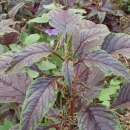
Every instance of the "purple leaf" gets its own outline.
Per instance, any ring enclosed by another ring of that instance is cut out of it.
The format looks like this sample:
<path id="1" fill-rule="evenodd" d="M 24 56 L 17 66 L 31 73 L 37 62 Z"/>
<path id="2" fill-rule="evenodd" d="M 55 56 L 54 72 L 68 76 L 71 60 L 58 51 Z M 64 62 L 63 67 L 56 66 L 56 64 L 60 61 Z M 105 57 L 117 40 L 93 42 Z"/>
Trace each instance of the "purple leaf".
<path id="1" fill-rule="evenodd" d="M 85 111 L 79 113 L 78 121 L 79 129 L 80 130 L 116 130 L 118 128 L 118 124 L 115 117 L 107 108 L 100 106 L 93 107 L 92 105 L 92 107 L 88 107 Z"/>
<path id="2" fill-rule="evenodd" d="M 111 33 L 111 34 L 107 36 L 103 44 L 103 47 L 102 48 L 109 53 L 114 54 L 112 55 L 123 54 L 121 55 L 128 57 L 126 58 L 130 58 L 130 52 L 129 54 L 130 50 L 130 36 L 128 34 L 120 33 Z"/>
<path id="3" fill-rule="evenodd" d="M 84 61 L 87 66 L 95 66 L 100 67 L 98 68 L 105 72 L 112 72 L 113 74 L 122 76 L 127 79 L 129 79 L 130 78 L 129 75 L 129 71 L 122 63 L 118 61 L 109 54 L 106 52 L 102 50 L 98 50 L 100 51 L 95 51 L 91 53 L 87 54 Z"/>
<path id="4" fill-rule="evenodd" d="M 19 41 L 19 34 L 16 32 L 12 32 L 10 33 L 5 34 L 2 36 L 0 36 L 0 42 L 5 45 L 10 45 L 8 44 L 17 43 L 15 42 Z"/>
<path id="5" fill-rule="evenodd" d="M 23 99 L 25 98 L 26 90 L 31 83 L 31 81 L 27 75 L 25 74 L 17 74 L 13 75 L 8 75 L 0 76 L 0 103 L 4 103 L 13 102 L 22 103 Z"/>
<path id="6" fill-rule="evenodd" d="M 120 108 L 121 107 L 130 109 L 130 83 L 128 83 L 124 85 L 123 86 L 121 89 L 117 98 L 114 102 L 112 106 L 115 107 L 119 107 Z"/>
<path id="7" fill-rule="evenodd" d="M 31 129 L 33 130 L 37 127 L 38 123 L 45 115 L 50 109 L 54 105 L 56 98 L 56 91 L 55 93 L 56 84 L 54 80 L 55 79 L 49 78 L 39 78 L 31 85 L 27 91 L 26 97 L 22 108 L 21 121 L 21 129 L 19 130 L 27 130 Z"/>
<path id="8" fill-rule="evenodd" d="M 106 26 L 102 24 L 96 24 L 92 22 L 87 20 L 83 20 L 79 26 L 77 26 L 77 27 L 73 33 L 73 42 L 75 49 L 75 53 L 79 55 L 81 59 L 81 55 L 85 53 L 87 52 L 85 51 L 92 51 L 94 49 L 100 48 L 106 36 L 110 33 L 107 27 L 108 26 Z"/>
<path id="9" fill-rule="evenodd" d="M 84 103 L 87 104 L 85 103 L 90 104 L 93 100 L 93 99 L 97 98 L 101 91 L 104 85 L 104 82 L 103 81 L 105 76 L 102 71 L 101 71 L 97 68 L 92 68 L 91 70 L 86 67 L 85 65 L 81 64 L 80 64 L 76 66 L 76 76 L 78 76 L 77 80 L 76 83 L 77 81 L 76 87 L 79 94 L 80 99 L 81 97 L 81 101 L 84 105 Z"/>
<path id="10" fill-rule="evenodd" d="M 33 44 L 33 45 L 26 48 L 22 51 L 18 53 L 15 53 L 13 56 L 13 58 L 11 62 L 9 67 L 7 68 L 6 73 L 10 73 L 14 72 L 12 73 L 16 72 L 15 73 L 19 71 L 21 71 L 21 69 L 22 69 L 26 66 L 31 66 L 34 62 L 38 62 L 41 58 L 46 57 L 52 52 L 52 49 L 47 46 L 47 45 L 40 43 L 38 44 Z"/>
<path id="11" fill-rule="evenodd" d="M 73 62 L 71 61 L 65 61 L 63 64 L 63 74 L 67 84 L 69 91 L 69 92 L 71 95 L 71 91 L 72 83 L 74 79 L 74 73 Z"/>
<path id="12" fill-rule="evenodd" d="M 81 18 L 77 15 L 68 10 L 55 10 L 54 12 L 54 10 L 50 12 L 50 25 L 55 28 L 61 32 L 65 34 L 69 32 L 73 32 L 72 31 L 76 25 L 77 24 L 78 24 Z"/>
<path id="13" fill-rule="evenodd" d="M 11 53 L 6 53 L 1 55 L 0 56 L 0 70 L 1 74 L 4 73 L 5 70 L 9 67 L 11 62 L 13 58 L 13 54 Z"/>

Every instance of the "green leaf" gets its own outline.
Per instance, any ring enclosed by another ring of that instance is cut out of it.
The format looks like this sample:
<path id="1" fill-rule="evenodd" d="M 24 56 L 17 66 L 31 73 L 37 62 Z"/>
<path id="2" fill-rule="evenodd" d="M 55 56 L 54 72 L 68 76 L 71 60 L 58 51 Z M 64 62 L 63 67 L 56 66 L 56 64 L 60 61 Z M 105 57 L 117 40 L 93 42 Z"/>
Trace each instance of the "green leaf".
<path id="1" fill-rule="evenodd" d="M 116 94 L 117 90 L 121 89 L 120 88 L 121 81 L 116 79 L 112 79 L 110 82 L 110 85 L 106 88 L 104 88 L 101 92 L 100 97 L 99 95 L 99 99 L 102 103 L 104 105 L 108 107 L 110 107 L 111 103 L 110 104 L 111 98 L 111 96 Z"/>
<path id="2" fill-rule="evenodd" d="M 44 23 L 48 23 L 49 19 L 49 18 L 48 14 L 44 14 L 40 17 L 37 17 L 33 19 L 32 19 L 27 23 L 37 23 L 41 24 Z"/>
<path id="3" fill-rule="evenodd" d="M 27 69 L 27 71 L 28 75 L 32 78 L 37 78 L 39 75 L 39 73 L 33 70 L 29 69 Z"/>
<path id="4" fill-rule="evenodd" d="M 41 70 L 46 71 L 56 69 L 56 65 L 47 60 L 45 61 L 40 62 L 42 63 L 37 64 L 38 68 Z"/>
<path id="5" fill-rule="evenodd" d="M 22 32 L 20 35 L 20 41 L 23 43 L 25 39 L 29 34 L 25 32 Z"/>
<path id="6" fill-rule="evenodd" d="M 40 40 L 40 35 L 38 34 L 32 34 L 28 36 L 27 36 L 24 41 L 23 44 L 28 45 L 38 42 L 39 38 Z"/>
<path id="7" fill-rule="evenodd" d="M 15 44 L 11 44 L 10 47 L 13 52 L 20 52 L 22 48 L 20 45 Z"/>
<path id="8" fill-rule="evenodd" d="M 11 122 L 6 120 L 3 125 L 0 125 L 0 130 L 8 130 L 12 127 L 12 123 Z"/>
<path id="9" fill-rule="evenodd" d="M 5 46 L 0 44 L 0 54 L 4 53 L 8 48 Z"/>
<path id="10" fill-rule="evenodd" d="M 128 6 L 128 12 L 130 12 L 130 6 Z"/>
<path id="11" fill-rule="evenodd" d="M 85 14 L 87 12 L 83 9 L 69 9 L 71 11 L 73 11 L 71 12 L 78 14 L 76 13 L 81 14 Z"/>

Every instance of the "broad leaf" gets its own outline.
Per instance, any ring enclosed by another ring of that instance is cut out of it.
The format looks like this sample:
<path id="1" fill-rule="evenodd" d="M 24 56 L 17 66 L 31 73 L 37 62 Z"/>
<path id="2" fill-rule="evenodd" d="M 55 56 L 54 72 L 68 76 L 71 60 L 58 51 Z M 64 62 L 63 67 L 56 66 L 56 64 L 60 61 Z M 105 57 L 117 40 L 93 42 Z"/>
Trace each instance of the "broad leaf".
<path id="1" fill-rule="evenodd" d="M 116 128 L 118 128 L 118 124 L 115 117 L 109 110 L 104 107 L 100 106 L 95 107 L 91 106 L 93 107 L 88 107 L 84 112 L 80 112 L 79 115 L 78 120 L 79 130 L 120 130 Z"/>
<path id="2" fill-rule="evenodd" d="M 49 22 L 49 18 L 48 14 L 44 14 L 40 17 L 37 17 L 30 20 L 29 21 L 28 23 L 40 23 L 38 24 L 48 23 Z"/>
<path id="3" fill-rule="evenodd" d="M 7 120 L 6 120 L 3 125 L 0 125 L 0 130 L 8 130 L 12 127 L 13 123 Z"/>
<path id="4" fill-rule="evenodd" d="M 86 55 L 85 60 L 86 61 L 84 61 L 87 66 L 95 66 L 99 67 L 102 71 L 107 72 L 112 72 L 114 74 L 118 75 L 123 76 L 127 79 L 129 79 L 130 78 L 129 76 L 129 72 L 127 68 L 125 67 L 118 61 L 109 54 L 106 52 L 102 50 L 97 50 L 99 51 L 95 51 L 91 53 Z"/>
<path id="5" fill-rule="evenodd" d="M 108 107 L 110 107 L 111 103 L 111 98 L 114 94 L 115 97 L 115 95 L 120 88 L 121 80 L 114 78 L 110 81 L 110 85 L 109 83 L 105 88 L 103 88 L 98 99 L 102 102 L 102 104 Z"/>
<path id="6" fill-rule="evenodd" d="M 63 74 L 67 84 L 69 91 L 69 93 L 71 93 L 72 81 L 73 83 L 74 77 L 74 71 L 73 62 L 71 61 L 65 61 L 63 64 Z"/>
<path id="7" fill-rule="evenodd" d="M 103 44 L 103 47 L 102 48 L 107 51 L 107 52 L 115 55 L 118 54 L 123 54 L 121 55 L 128 57 L 126 58 L 130 58 L 130 52 L 129 54 L 130 50 L 130 35 L 122 33 L 111 33 L 111 34 L 107 36 Z"/>
<path id="8" fill-rule="evenodd" d="M 54 64 L 48 60 L 45 60 L 41 62 L 37 64 L 37 65 L 39 69 L 44 71 L 53 70 L 57 68 L 55 64 Z"/>
<path id="9" fill-rule="evenodd" d="M 81 97 L 81 102 L 86 104 L 86 103 L 88 104 L 92 102 L 93 100 L 94 99 L 98 97 L 101 91 L 103 86 L 104 86 L 104 81 L 103 83 L 104 77 L 103 71 L 102 73 L 98 68 L 92 68 L 92 70 L 91 70 L 87 68 L 86 67 L 85 65 L 81 64 L 80 64 L 76 66 L 76 74 L 77 78 L 76 83 L 77 81 L 76 87 L 79 94 L 80 99 Z"/>
<path id="10" fill-rule="evenodd" d="M 38 62 L 41 58 L 46 57 L 50 54 L 52 50 L 47 46 L 44 44 L 41 43 L 37 44 L 33 44 L 33 45 L 26 48 L 21 52 L 19 52 L 15 54 L 14 54 L 12 62 L 11 61 L 10 65 L 6 71 L 7 73 L 12 72 L 21 71 L 22 68 L 26 66 L 31 66 L 34 62 Z"/>
<path id="11" fill-rule="evenodd" d="M 40 78 L 36 80 L 35 83 L 32 84 L 27 91 L 27 94 L 23 105 L 21 119 L 21 129 L 19 130 L 26 130 L 33 129 L 33 130 L 37 127 L 38 123 L 42 118 L 49 110 L 54 104 L 54 103 L 56 99 L 56 94 L 55 90 L 56 84 L 54 80 L 55 79 L 49 78 Z"/>
<path id="12" fill-rule="evenodd" d="M 0 71 L 1 73 L 5 71 L 10 65 L 11 62 L 13 58 L 13 54 L 9 52 L 10 53 L 7 53 L 0 55 Z"/>
<path id="13" fill-rule="evenodd" d="M 12 52 L 21 52 L 22 48 L 23 49 L 21 45 L 15 44 L 10 44 L 9 46 Z"/>
<path id="14" fill-rule="evenodd" d="M 32 35 L 27 36 L 24 41 L 23 44 L 28 45 L 30 45 L 34 43 L 37 43 L 40 38 L 40 35 L 38 34 L 30 34 Z"/>
<path id="15" fill-rule="evenodd" d="M 30 78 L 25 74 L 17 74 L 15 75 L 8 75 L 0 76 L 0 103 L 11 102 L 15 102 L 20 103 L 22 102 L 24 98 L 26 93 L 26 89 L 27 89 L 31 82 Z"/>
<path id="16" fill-rule="evenodd" d="M 75 25 L 78 24 L 81 18 L 77 15 L 68 10 L 54 10 L 56 11 L 52 11 L 50 14 L 50 25 L 52 26 L 61 32 L 65 34 L 69 32 L 73 32 L 71 31 L 73 30 Z"/>
<path id="17" fill-rule="evenodd" d="M 19 130 L 19 124 L 18 124 L 12 127 L 10 127 L 12 128 L 8 130 Z"/>
<path id="18" fill-rule="evenodd" d="M 51 128 L 51 126 L 38 126 L 35 130 L 57 130 L 52 128 L 52 129 Z M 17 125 L 13 127 L 10 129 L 8 130 L 20 130 L 19 127 L 20 129 L 20 125 L 18 123 Z M 3 130 L 3 129 L 2 128 L 2 130 Z"/>
<path id="19" fill-rule="evenodd" d="M 29 76 L 29 77 L 33 78 L 37 78 L 39 75 L 39 73 L 38 72 L 31 69 L 28 69 L 27 67 L 26 71 Z"/>
<path id="20" fill-rule="evenodd" d="M 74 33 L 73 31 L 73 43 L 75 47 L 75 51 L 77 51 L 74 53 L 78 53 L 80 56 L 81 58 L 81 54 L 86 53 L 86 51 L 92 51 L 92 49 L 95 49 L 100 48 L 106 36 L 110 33 L 107 27 L 108 26 L 106 26 L 102 24 L 96 24 L 92 22 L 87 20 L 83 20 L 77 29 L 76 28 Z"/>
<path id="21" fill-rule="evenodd" d="M 116 100 L 114 101 L 113 106 L 114 107 L 120 107 L 129 108 L 130 110 L 130 83 L 126 83 L 128 84 L 123 85 L 123 87 L 122 87 Z"/>

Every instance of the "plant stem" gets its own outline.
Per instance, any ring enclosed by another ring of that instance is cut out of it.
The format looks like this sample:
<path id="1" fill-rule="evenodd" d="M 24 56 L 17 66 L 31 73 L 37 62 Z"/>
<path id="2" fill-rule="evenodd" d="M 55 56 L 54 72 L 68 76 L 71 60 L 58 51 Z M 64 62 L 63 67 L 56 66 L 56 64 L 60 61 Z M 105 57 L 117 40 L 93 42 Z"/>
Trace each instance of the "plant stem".
<path id="1" fill-rule="evenodd" d="M 52 53 L 59 58 L 63 61 L 65 60 L 58 54 L 59 53 L 54 52 Z"/>

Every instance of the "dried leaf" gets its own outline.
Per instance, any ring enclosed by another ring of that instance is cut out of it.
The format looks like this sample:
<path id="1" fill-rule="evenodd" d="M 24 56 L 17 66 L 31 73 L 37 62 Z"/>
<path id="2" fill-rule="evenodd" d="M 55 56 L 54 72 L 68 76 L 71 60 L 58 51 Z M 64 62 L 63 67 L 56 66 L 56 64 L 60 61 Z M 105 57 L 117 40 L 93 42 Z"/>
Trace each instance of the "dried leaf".
<path id="1" fill-rule="evenodd" d="M 30 78 L 25 74 L 23 74 L 19 73 L 19 74 L 12 75 L 8 75 L 0 76 L 0 103 L 4 103 L 13 102 L 22 103 L 22 102 L 24 98 L 26 93 L 26 89 L 27 89 L 31 82 Z"/>
<path id="2" fill-rule="evenodd" d="M 91 53 L 86 55 L 85 60 L 85 64 L 89 66 L 89 65 L 91 66 L 95 66 L 99 67 L 102 71 L 107 72 L 112 72 L 114 74 L 122 76 L 127 79 L 129 79 L 130 78 L 129 75 L 129 70 L 123 65 L 122 64 L 122 63 L 118 61 L 109 54 L 106 52 L 102 50 L 97 50 L 99 51 L 95 51 Z"/>
<path id="3" fill-rule="evenodd" d="M 13 26 L 17 23 L 15 22 L 11 19 L 5 19 L 7 20 L 2 20 L 0 23 L 0 42 L 4 44 L 8 44 L 13 43 L 17 41 L 18 41 L 19 34 L 18 31 L 17 31 L 9 26 Z"/>
<path id="4" fill-rule="evenodd" d="M 27 94 L 23 105 L 21 119 L 21 129 L 19 130 L 27 130 L 31 129 L 33 130 L 37 127 L 38 123 L 42 118 L 49 110 L 54 104 L 54 103 L 56 99 L 56 95 L 55 90 L 56 84 L 54 80 L 55 79 L 47 78 L 40 78 L 36 80 L 35 83 L 32 84 L 27 91 Z"/>
<path id="5" fill-rule="evenodd" d="M 9 17 L 14 18 L 18 11 L 23 7 L 25 3 L 23 2 L 21 2 L 17 4 L 8 12 Z"/>
<path id="6" fill-rule="evenodd" d="M 107 109 L 105 107 L 99 106 L 96 107 L 92 106 L 93 107 L 88 107 L 84 112 L 80 112 L 79 115 L 78 126 L 79 124 L 79 130 L 117 130 L 118 126 L 118 124 L 114 115 Z"/>
<path id="7" fill-rule="evenodd" d="M 19 33 L 14 29 L 9 26 L 12 26 L 16 24 L 16 22 L 15 22 L 11 19 L 5 19 L 7 20 L 2 20 L 0 23 L 0 32 L 3 34 L 0 34 L 1 35 L 8 33 L 14 32 Z"/>
<path id="8" fill-rule="evenodd" d="M 65 5 L 63 6 L 71 7 L 75 4 L 75 0 L 57 0 L 60 4 Z"/>
<path id="9" fill-rule="evenodd" d="M 130 58 L 130 52 L 129 54 L 130 50 L 130 35 L 129 35 L 122 33 L 111 33 L 111 34 L 107 36 L 103 44 L 103 47 L 102 48 L 109 53 L 114 54 L 112 55 L 123 54 L 121 55 L 128 57 L 126 58 Z"/>
<path id="10" fill-rule="evenodd" d="M 128 84 L 123 85 L 123 87 L 122 87 L 116 100 L 114 101 L 112 106 L 115 107 L 119 107 L 120 108 L 121 107 L 130 109 L 130 83 L 126 83 Z"/>
<path id="11" fill-rule="evenodd" d="M 97 16 L 98 14 L 98 18 L 101 24 L 102 22 L 103 24 L 103 20 L 104 21 L 106 16 L 106 12 L 104 12 L 98 11 Z"/>

